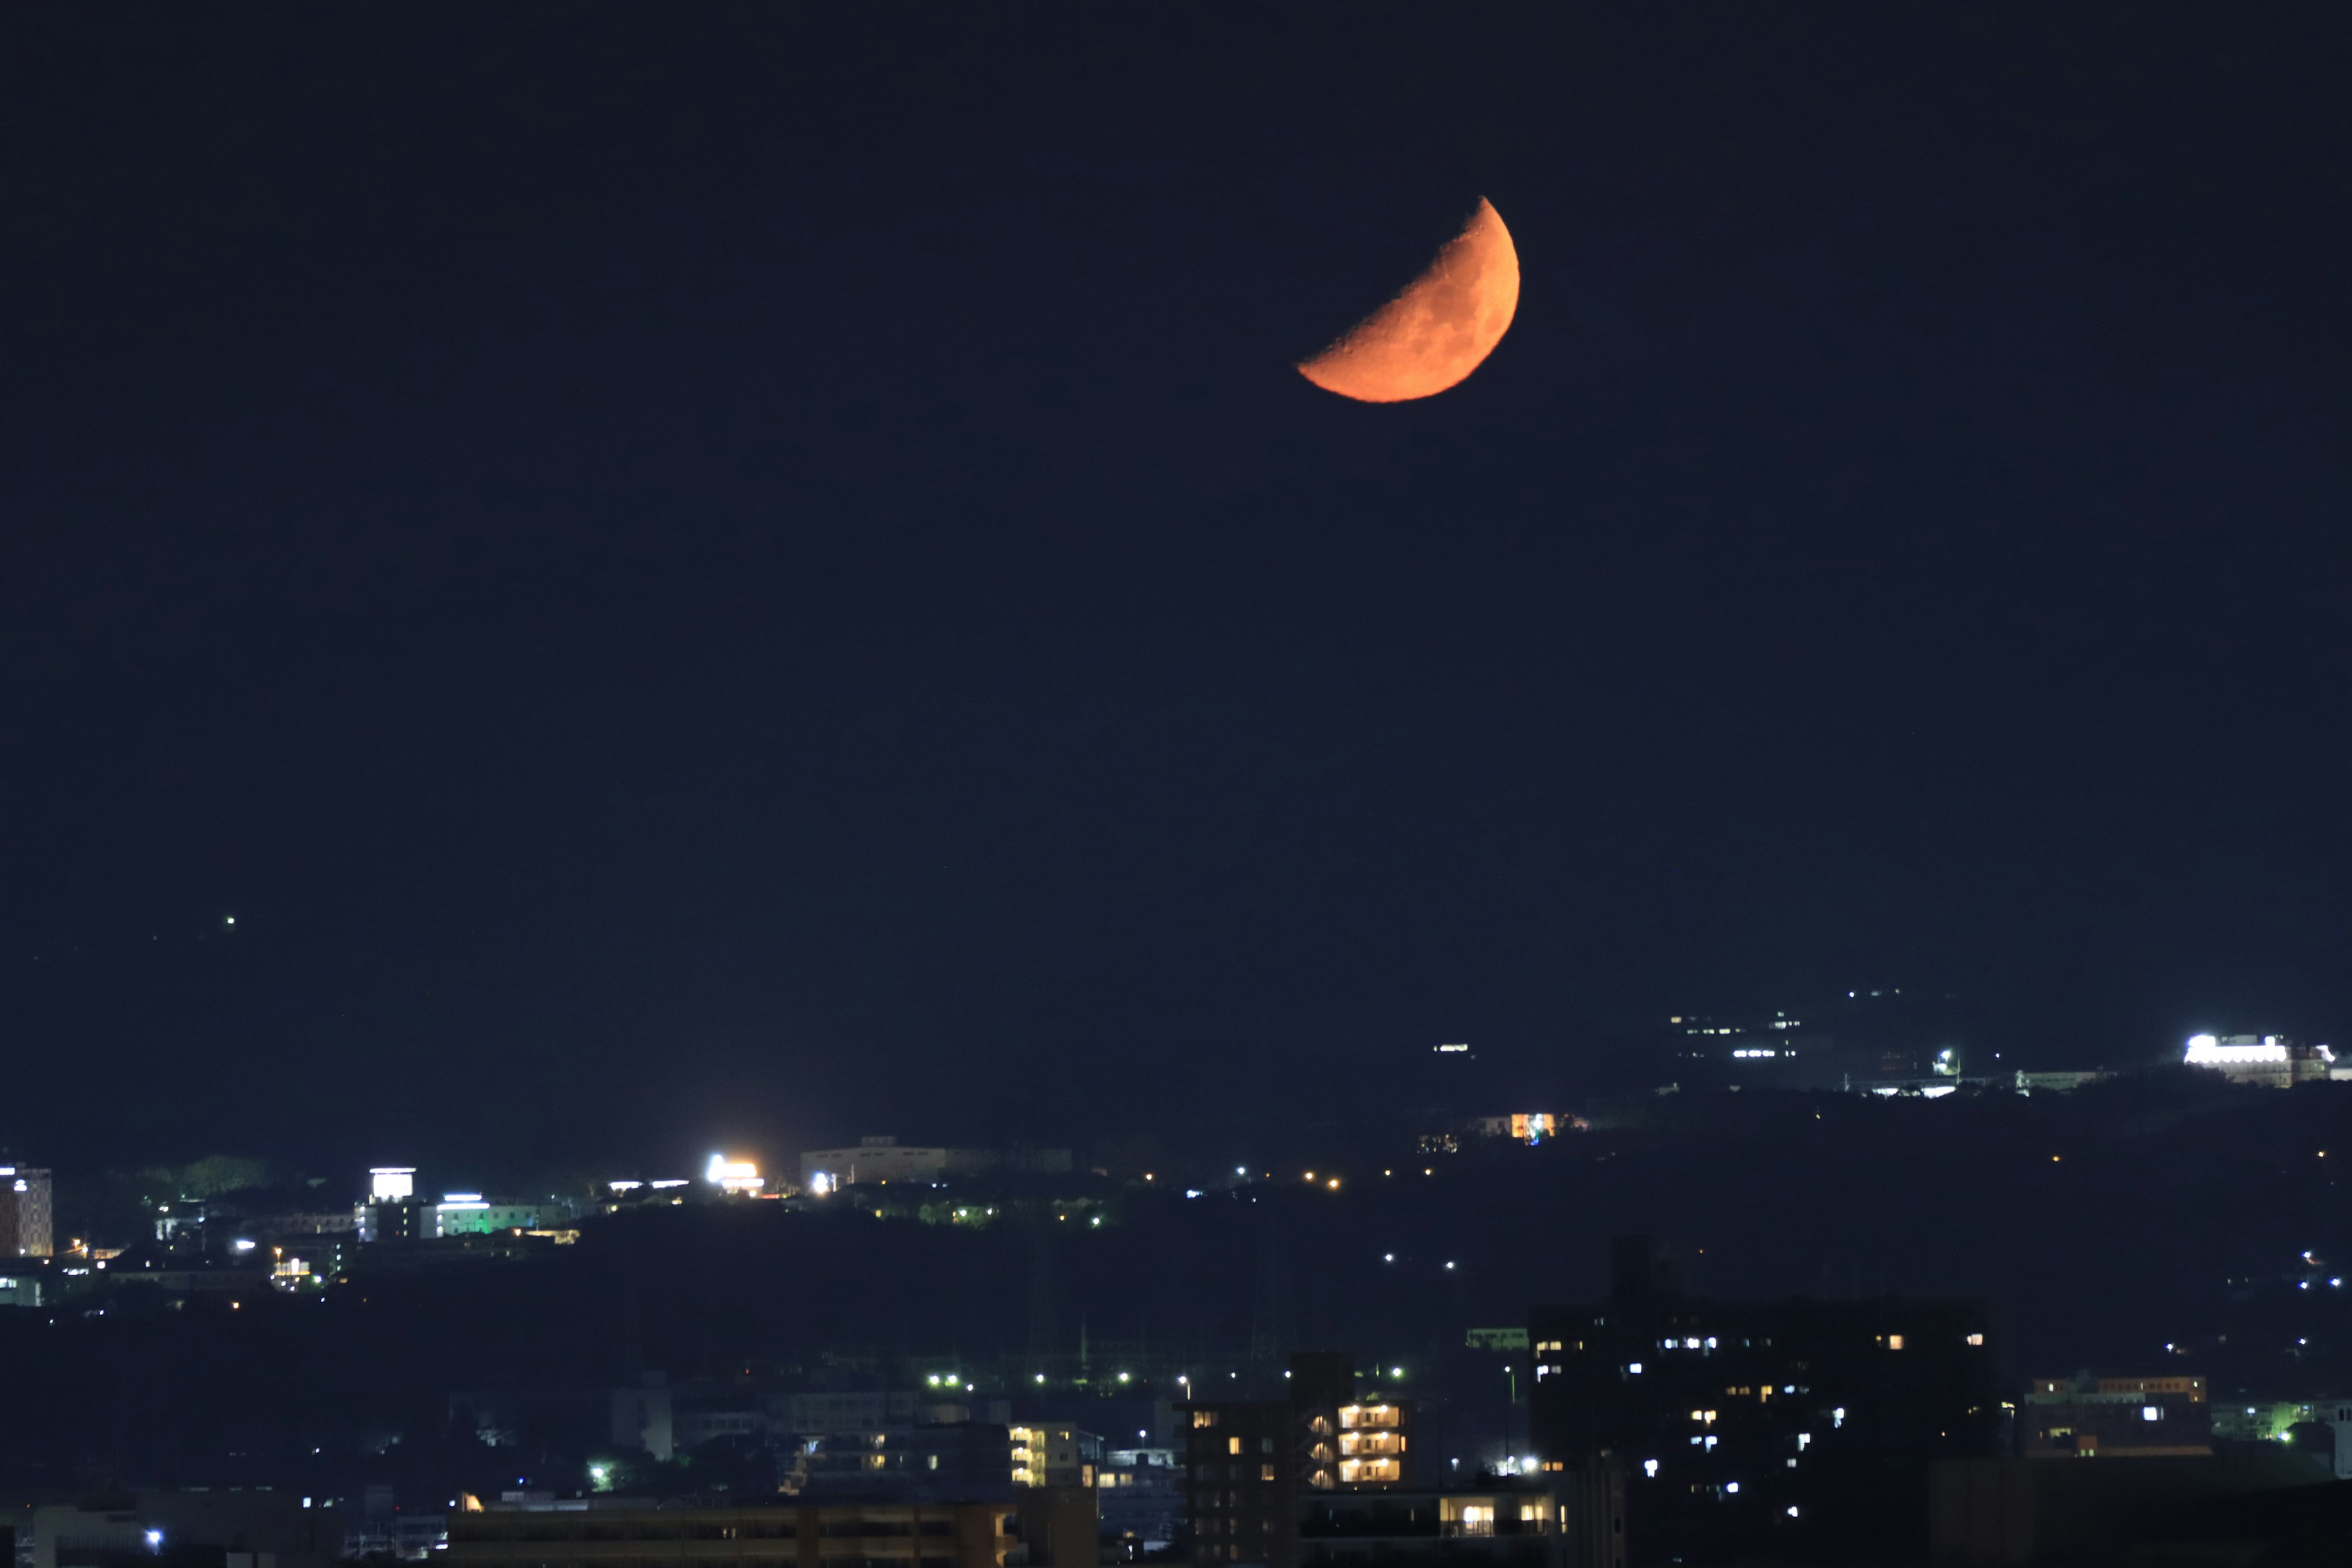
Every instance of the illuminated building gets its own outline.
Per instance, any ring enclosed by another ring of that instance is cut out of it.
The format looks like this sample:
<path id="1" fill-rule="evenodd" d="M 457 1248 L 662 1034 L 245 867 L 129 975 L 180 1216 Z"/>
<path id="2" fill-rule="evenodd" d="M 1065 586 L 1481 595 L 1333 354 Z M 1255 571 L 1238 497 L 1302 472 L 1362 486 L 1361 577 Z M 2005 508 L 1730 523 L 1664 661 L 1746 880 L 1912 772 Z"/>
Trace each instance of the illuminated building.
<path id="1" fill-rule="evenodd" d="M 435 1222 L 431 1208 L 412 1197 L 372 1199 L 358 1205 L 356 1210 L 357 1239 L 363 1244 L 412 1240 L 429 1236 Z"/>
<path id="2" fill-rule="evenodd" d="M 1685 1086 L 1935 1095 L 1957 1087 L 1964 1073 L 1963 1019 L 1953 998 L 1897 988 L 1857 989 L 1797 1010 L 1742 1015 L 1676 1015 L 1665 1021 L 1680 1081 Z"/>
<path id="3" fill-rule="evenodd" d="M 2234 1083 L 2279 1088 L 2329 1079 L 2336 1058 L 2328 1046 L 2302 1046 L 2278 1035 L 2237 1035 L 2222 1037 L 2201 1033 L 2187 1041 L 2183 1057 L 2184 1064 L 2217 1071 Z"/>
<path id="4" fill-rule="evenodd" d="M 438 1237 L 536 1229 L 539 1225 L 539 1212 L 536 1205 L 497 1204 L 488 1201 L 479 1194 L 448 1194 L 434 1207 L 432 1234 Z"/>
<path id="5" fill-rule="evenodd" d="M 46 1169 L 0 1165 L 0 1257 L 47 1257 L 54 1256 L 51 1173 Z"/>
<path id="6" fill-rule="evenodd" d="M 579 1502 L 520 1505 L 493 1503 L 449 1516 L 446 1562 L 492 1568 L 556 1568 L 589 1563 L 614 1568 L 674 1568 L 681 1563 L 737 1563 L 770 1568 L 1003 1568 L 1016 1539 L 1007 1526 L 1014 1511 L 1004 1502 L 798 1504 L 779 1500 L 762 1503 L 594 1506 Z"/>
<path id="7" fill-rule="evenodd" d="M 1404 1568 L 1418 1563 L 1519 1565 L 1523 1568 L 1622 1568 L 1626 1561 L 1622 1472 L 1609 1465 L 1587 1476 L 1549 1478 L 1541 1482 L 1496 1481 L 1466 1490 L 1318 1493 L 1305 1502 L 1298 1529 L 1301 1568 L 1351 1568 L 1374 1563 Z"/>
<path id="8" fill-rule="evenodd" d="M 1025 1487 L 1093 1487 L 1104 1448 L 1099 1436 L 1066 1424 L 1014 1425 L 1009 1428 L 1011 1475 L 1014 1484 Z"/>
<path id="9" fill-rule="evenodd" d="M 794 1443 L 783 1489 L 811 1500 L 856 1498 L 907 1501 L 946 1500 L 1011 1496 L 1012 1445 L 1005 1426 L 967 1421 L 942 1425 L 924 1425 L 803 1437 Z"/>
<path id="10" fill-rule="evenodd" d="M 2034 1379 L 2018 1411 L 2020 1450 L 2027 1458 L 2201 1457 L 2212 1452 L 2213 1418 L 2204 1378 L 2195 1376 L 2098 1377 L 2087 1374 L 2074 1378 Z"/>
<path id="11" fill-rule="evenodd" d="M 1530 1396 L 1531 1447 L 1547 1474 L 1571 1473 L 1608 1452 L 1625 1466 L 1628 1525 L 1644 1554 L 1699 1561 L 1880 1540 L 1895 1542 L 1924 1530 L 1925 1475 L 1934 1458 L 1993 1453 L 2000 1417 L 1986 1308 L 1972 1302 L 1898 1299 L 1739 1304 L 1685 1297 L 1645 1238 L 1622 1237 L 1612 1250 L 1612 1294 L 1600 1304 L 1536 1309 L 1529 1322 L 1535 1380 Z"/>
<path id="12" fill-rule="evenodd" d="M 730 1194 L 751 1195 L 759 1194 L 766 1184 L 755 1163 L 746 1160 L 730 1160 L 714 1152 L 706 1170 L 705 1180 Z"/>
<path id="13" fill-rule="evenodd" d="M 1336 1352 L 1305 1352 L 1292 1356 L 1285 1398 L 1204 1401 L 1177 1406 L 1184 1436 L 1187 1488 L 1194 1560 L 1199 1563 L 1264 1563 L 1286 1568 L 1298 1562 L 1298 1512 L 1303 1499 L 1321 1492 L 1402 1487 L 1412 1476 L 1412 1409 L 1409 1402 L 1358 1395 L 1351 1357 Z"/>

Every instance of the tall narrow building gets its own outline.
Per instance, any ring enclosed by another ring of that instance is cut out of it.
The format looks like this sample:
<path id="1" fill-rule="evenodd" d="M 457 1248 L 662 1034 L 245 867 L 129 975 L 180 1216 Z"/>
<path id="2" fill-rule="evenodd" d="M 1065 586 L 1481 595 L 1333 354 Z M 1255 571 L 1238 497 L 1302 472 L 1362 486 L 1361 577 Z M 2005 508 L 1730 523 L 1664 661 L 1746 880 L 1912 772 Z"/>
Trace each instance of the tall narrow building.
<path id="1" fill-rule="evenodd" d="M 51 1182 L 49 1170 L 18 1166 L 0 1166 L 0 1257 L 46 1257 L 54 1256 Z"/>

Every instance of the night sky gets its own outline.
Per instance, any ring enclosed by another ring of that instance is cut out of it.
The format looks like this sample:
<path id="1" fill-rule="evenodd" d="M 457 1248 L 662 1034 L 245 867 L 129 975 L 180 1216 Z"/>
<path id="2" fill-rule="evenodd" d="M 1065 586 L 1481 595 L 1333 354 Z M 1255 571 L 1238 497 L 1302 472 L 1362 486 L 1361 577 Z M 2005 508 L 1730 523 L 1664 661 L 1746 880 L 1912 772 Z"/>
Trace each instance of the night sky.
<path id="1" fill-rule="evenodd" d="M 2005 1061 L 2064 1067 L 2152 1058 L 2197 1027 L 2352 1035 L 2352 647 L 2346 635 L 2352 490 L 2352 14 L 2336 5 L 2217 7 L 1660 7 L 1528 24 L 1539 9 L 656 7 L 14 8 L 0 38 L 0 1142 L 60 1167 L 248 1152 L 338 1172 L 388 1159 L 689 1162 L 728 1140 L 771 1151 L 856 1136 L 1053 1141 L 1392 1109 L 1438 1039 L 1476 1042 L 1496 1110 L 1654 1080 L 1636 1037 L 1671 1011 L 1796 1005 L 1861 984 L 1958 994 Z M 1517 324 L 1483 370 L 1430 402 L 1367 407 L 1317 391 L 1290 369 L 1412 275 L 1482 195 L 1512 227 L 1526 276 Z"/>

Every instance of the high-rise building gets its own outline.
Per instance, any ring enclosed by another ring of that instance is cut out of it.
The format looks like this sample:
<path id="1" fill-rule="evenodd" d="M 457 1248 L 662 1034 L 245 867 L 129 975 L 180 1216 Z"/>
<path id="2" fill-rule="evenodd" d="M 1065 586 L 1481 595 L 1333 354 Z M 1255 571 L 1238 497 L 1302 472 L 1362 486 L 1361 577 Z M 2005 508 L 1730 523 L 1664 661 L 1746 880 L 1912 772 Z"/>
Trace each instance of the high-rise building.
<path id="1" fill-rule="evenodd" d="M 54 1255 L 51 1177 L 49 1170 L 18 1166 L 0 1166 L 0 1257 L 49 1257 Z"/>
<path id="2" fill-rule="evenodd" d="M 1685 1297 L 1643 1238 L 1623 1238 L 1616 1250 L 1613 1294 L 1600 1304 L 1538 1309 L 1531 1316 L 1533 1448 L 1547 1472 L 1575 1469 L 1612 1454 L 1625 1466 L 1628 1526 L 1646 1554 L 1694 1563 L 1874 1540 L 1891 1557 L 1913 1535 L 1924 1545 L 1926 1473 L 1932 1458 L 1994 1453 L 2000 1420 L 1986 1308 L 1973 1302 L 1897 1299 L 1743 1304 Z"/>
<path id="3" fill-rule="evenodd" d="M 1304 1352 L 1292 1356 L 1284 1397 L 1198 1402 L 1178 1406 L 1182 1425 L 1193 1557 L 1196 1563 L 1265 1563 L 1273 1568 L 1288 1568 L 1299 1561 L 1299 1508 L 1304 1498 L 1321 1492 L 1409 1485 L 1412 1468 L 1412 1407 L 1409 1402 L 1358 1395 L 1351 1357 L 1339 1352 Z"/>

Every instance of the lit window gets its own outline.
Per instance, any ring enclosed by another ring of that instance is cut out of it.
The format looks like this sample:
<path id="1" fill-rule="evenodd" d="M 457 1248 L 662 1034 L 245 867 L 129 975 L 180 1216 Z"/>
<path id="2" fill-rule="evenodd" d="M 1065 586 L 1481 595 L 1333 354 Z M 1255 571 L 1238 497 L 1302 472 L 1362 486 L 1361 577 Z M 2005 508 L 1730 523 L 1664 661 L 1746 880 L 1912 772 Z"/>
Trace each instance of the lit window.
<path id="1" fill-rule="evenodd" d="M 1897 1333 L 1886 1336 L 1886 1344 L 1889 1349 L 1895 1351 L 1900 1351 L 1905 1348 L 1905 1340 L 1902 1334 Z"/>
<path id="2" fill-rule="evenodd" d="M 1243 1439 L 1237 1436 L 1229 1438 L 1229 1454 L 1238 1455 L 1243 1452 Z"/>
<path id="3" fill-rule="evenodd" d="M 1972 1332 L 1966 1336 L 1966 1342 L 1972 1347 L 1981 1347 L 1984 1342 L 1984 1335 L 1980 1332 Z"/>

